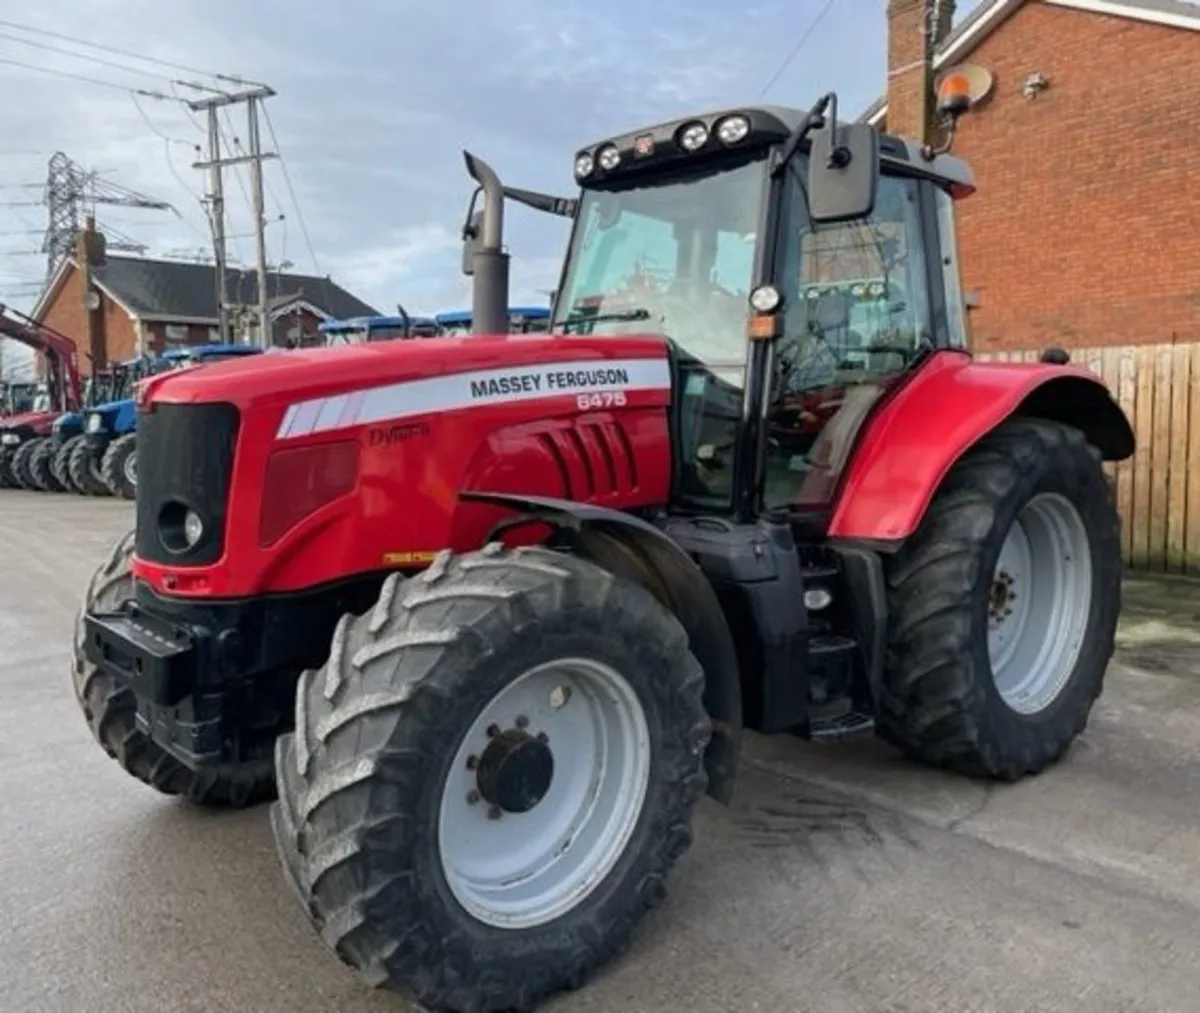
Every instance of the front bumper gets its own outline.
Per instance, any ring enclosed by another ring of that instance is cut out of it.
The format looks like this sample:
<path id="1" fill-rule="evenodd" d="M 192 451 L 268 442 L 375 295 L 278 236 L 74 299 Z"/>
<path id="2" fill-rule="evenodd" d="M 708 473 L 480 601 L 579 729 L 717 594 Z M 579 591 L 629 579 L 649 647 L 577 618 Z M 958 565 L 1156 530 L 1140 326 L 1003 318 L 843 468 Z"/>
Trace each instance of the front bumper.
<path id="1" fill-rule="evenodd" d="M 370 575 L 303 592 L 212 602 L 160 597 L 145 582 L 135 581 L 135 596 L 113 611 L 88 611 L 84 617 L 86 659 L 135 695 L 138 729 L 192 770 L 239 760 L 250 754 L 255 740 L 287 730 L 292 721 L 295 683 L 301 669 L 319 667 L 327 657 L 334 627 L 344 613 L 363 614 L 376 600 L 383 575 Z"/>

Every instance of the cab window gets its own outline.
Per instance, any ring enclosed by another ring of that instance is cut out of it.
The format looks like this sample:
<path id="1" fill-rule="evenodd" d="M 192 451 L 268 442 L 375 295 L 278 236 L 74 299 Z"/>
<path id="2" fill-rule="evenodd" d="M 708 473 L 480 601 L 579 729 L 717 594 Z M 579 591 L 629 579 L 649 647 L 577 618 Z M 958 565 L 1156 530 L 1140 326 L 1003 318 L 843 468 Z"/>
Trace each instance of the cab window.
<path id="1" fill-rule="evenodd" d="M 882 176 L 874 210 L 869 218 L 815 227 L 809 221 L 803 179 L 791 173 L 787 224 L 781 237 L 781 280 L 785 303 L 781 338 L 776 342 L 775 365 L 768 419 L 764 500 L 766 508 L 812 509 L 829 503 L 862 421 L 878 397 L 933 341 L 926 258 L 915 179 Z"/>

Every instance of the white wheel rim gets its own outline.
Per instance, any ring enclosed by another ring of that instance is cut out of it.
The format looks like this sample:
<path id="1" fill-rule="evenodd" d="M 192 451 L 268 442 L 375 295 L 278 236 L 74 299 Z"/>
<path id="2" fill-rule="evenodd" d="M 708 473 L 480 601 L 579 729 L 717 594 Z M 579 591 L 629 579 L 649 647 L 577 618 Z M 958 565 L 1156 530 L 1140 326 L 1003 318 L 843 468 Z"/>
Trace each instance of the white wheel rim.
<path id="1" fill-rule="evenodd" d="M 988 649 L 995 685 L 1005 704 L 1021 715 L 1032 716 L 1049 708 L 1058 698 L 1073 672 L 1084 642 L 1092 600 L 1092 565 L 1088 532 L 1076 507 L 1062 495 L 1046 493 L 1033 497 L 1019 513 L 1002 546 L 990 590 L 988 608 Z"/>
<path id="2" fill-rule="evenodd" d="M 593 659 L 567 658 L 538 666 L 513 681 L 484 708 L 457 750 L 441 799 L 438 832 L 442 869 L 454 897 L 471 916 L 488 925 L 515 930 L 546 924 L 574 909 L 604 880 L 623 854 L 641 815 L 648 789 L 651 760 L 649 726 L 635 689 L 614 668 Z M 505 812 L 480 795 L 479 761 L 489 744 L 488 728 L 508 732 L 522 727 L 526 735 L 544 735 L 553 759 L 553 777 L 543 799 L 527 812 Z"/>
<path id="3" fill-rule="evenodd" d="M 126 459 L 123 467 L 124 475 L 129 484 L 133 486 L 137 485 L 136 455 L 132 452 Z"/>

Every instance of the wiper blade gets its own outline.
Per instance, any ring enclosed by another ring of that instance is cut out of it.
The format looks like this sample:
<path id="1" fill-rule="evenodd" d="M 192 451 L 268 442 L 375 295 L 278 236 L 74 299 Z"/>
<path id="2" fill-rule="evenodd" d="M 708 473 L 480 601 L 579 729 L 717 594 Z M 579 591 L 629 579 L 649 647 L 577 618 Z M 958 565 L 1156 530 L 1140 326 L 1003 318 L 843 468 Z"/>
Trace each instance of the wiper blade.
<path id="1" fill-rule="evenodd" d="M 574 324 L 587 324 L 601 322 L 633 321 L 650 319 L 650 313 L 645 308 L 632 310 L 591 315 L 592 314 L 573 314 L 561 320 L 555 321 L 552 326 L 567 328 Z"/>

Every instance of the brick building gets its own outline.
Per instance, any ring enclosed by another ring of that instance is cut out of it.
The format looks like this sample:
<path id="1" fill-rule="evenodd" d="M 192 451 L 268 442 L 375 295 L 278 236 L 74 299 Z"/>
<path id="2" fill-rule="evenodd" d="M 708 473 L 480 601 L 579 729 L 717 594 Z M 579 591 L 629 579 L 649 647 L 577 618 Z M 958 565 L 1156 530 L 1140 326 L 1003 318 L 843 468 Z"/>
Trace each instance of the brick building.
<path id="1" fill-rule="evenodd" d="M 921 97 L 920 49 L 923 30 L 933 31 L 935 73 L 967 63 L 989 71 L 994 82 L 988 97 L 962 119 L 953 148 L 976 172 L 979 192 L 958 204 L 961 257 L 973 348 L 980 350 L 1131 345 L 1200 341 L 1200 145 L 1195 138 L 1194 111 L 1200 89 L 1200 3 L 1177 0 L 983 0 L 950 31 L 951 1 L 938 4 L 931 20 L 921 0 L 889 0 L 889 93 L 861 117 L 902 135 L 916 136 L 929 112 Z"/>
<path id="2" fill-rule="evenodd" d="M 93 335 L 104 350 L 107 361 L 122 361 L 140 354 L 219 340 L 215 272 L 211 265 L 107 255 L 88 265 L 92 282 Z M 323 319 L 376 315 L 377 311 L 327 278 L 281 273 L 268 274 L 268 306 L 277 346 L 293 340 L 305 345 L 318 342 L 317 327 Z M 88 373 L 95 350 L 89 346 L 88 309 L 85 305 L 84 281 L 77 255 L 63 261 L 32 314 L 34 318 L 76 340 L 81 370 Z M 253 271 L 228 270 L 226 291 L 231 302 L 249 307 L 245 317 L 256 330 L 257 279 Z M 237 313 L 230 315 L 235 336 L 244 332 Z"/>

